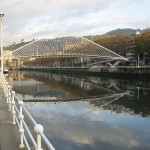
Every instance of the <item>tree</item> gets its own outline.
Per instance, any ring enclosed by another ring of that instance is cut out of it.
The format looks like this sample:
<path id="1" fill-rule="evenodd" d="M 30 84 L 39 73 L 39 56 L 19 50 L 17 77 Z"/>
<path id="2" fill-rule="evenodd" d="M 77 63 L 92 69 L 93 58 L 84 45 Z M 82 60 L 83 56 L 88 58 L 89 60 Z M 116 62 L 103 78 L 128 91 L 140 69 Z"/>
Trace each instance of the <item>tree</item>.
<path id="1" fill-rule="evenodd" d="M 130 39 L 128 35 L 111 35 L 113 36 L 108 36 L 100 37 L 94 40 L 94 42 L 103 46 L 115 52 L 122 51 L 126 52 L 127 51 L 127 47 L 129 39 Z"/>
<path id="2" fill-rule="evenodd" d="M 139 36 L 137 36 L 136 41 L 137 45 L 136 48 L 136 52 L 142 54 L 146 53 L 144 52 L 150 53 L 150 32 L 145 32 Z"/>

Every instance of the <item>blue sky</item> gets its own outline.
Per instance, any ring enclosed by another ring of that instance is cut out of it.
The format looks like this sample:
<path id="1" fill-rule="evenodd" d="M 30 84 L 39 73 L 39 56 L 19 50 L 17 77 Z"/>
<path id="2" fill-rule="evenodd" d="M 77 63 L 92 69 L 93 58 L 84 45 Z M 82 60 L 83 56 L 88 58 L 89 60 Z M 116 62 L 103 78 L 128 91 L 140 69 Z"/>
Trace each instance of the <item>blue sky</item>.
<path id="1" fill-rule="evenodd" d="M 56 33 L 58 34 L 65 33 L 65 34 L 72 33 L 80 35 L 93 35 L 102 34 L 114 29 L 121 28 L 127 28 L 142 29 L 150 27 L 150 10 L 149 8 L 150 4 L 150 0 L 10 0 L 1 0 L 0 5 L 0 10 L 4 12 L 5 14 L 3 21 L 4 45 L 12 44 L 14 42 L 20 42 L 22 38 L 26 41 L 34 39 L 44 38 L 50 37 L 50 35 Z"/>

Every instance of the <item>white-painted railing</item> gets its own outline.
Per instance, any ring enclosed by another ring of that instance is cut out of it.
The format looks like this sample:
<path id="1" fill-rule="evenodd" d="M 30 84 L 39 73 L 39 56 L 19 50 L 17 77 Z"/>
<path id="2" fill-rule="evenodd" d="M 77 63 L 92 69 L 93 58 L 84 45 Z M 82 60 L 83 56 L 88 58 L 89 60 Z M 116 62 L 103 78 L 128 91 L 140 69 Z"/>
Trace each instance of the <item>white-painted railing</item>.
<path id="1" fill-rule="evenodd" d="M 43 142 L 49 150 L 55 150 L 55 149 L 49 141 L 43 132 L 43 126 L 39 124 L 36 123 L 36 122 L 28 111 L 25 107 L 22 100 L 19 99 L 15 94 L 15 93 L 8 84 L 8 83 L 3 75 L 1 75 L 1 79 L 2 85 L 6 99 L 7 104 L 8 102 L 9 110 L 12 114 L 12 124 L 17 124 L 19 128 L 20 138 L 20 143 L 19 148 L 23 148 L 26 147 L 26 149 L 30 150 L 31 145 L 29 145 L 29 139 L 31 144 L 32 141 L 32 146 L 34 146 L 34 149 L 37 150 L 42 150 L 42 140 Z M 24 118 L 24 116 L 29 119 L 29 121 L 33 124 L 34 130 L 36 136 L 36 140 L 35 141 L 33 133 L 30 130 Z M 27 136 L 28 134 L 28 140 L 27 138 L 26 134 Z"/>
<path id="2" fill-rule="evenodd" d="M 150 65 L 145 65 L 143 66 L 116 66 L 116 68 L 150 68 Z"/>

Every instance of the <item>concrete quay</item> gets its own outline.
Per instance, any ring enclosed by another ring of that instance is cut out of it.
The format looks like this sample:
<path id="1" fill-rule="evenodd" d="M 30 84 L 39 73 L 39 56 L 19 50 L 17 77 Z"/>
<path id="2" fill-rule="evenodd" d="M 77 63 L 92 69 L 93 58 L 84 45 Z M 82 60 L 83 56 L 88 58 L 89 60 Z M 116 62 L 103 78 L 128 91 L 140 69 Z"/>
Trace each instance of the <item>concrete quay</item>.
<path id="1" fill-rule="evenodd" d="M 18 127 L 17 125 L 13 125 L 12 122 L 12 116 L 10 112 L 8 110 L 8 106 L 6 102 L 6 98 L 4 97 L 3 88 L 2 90 L 2 85 L 0 85 L 0 150 L 18 150 L 19 142 L 20 141 L 19 138 Z"/>

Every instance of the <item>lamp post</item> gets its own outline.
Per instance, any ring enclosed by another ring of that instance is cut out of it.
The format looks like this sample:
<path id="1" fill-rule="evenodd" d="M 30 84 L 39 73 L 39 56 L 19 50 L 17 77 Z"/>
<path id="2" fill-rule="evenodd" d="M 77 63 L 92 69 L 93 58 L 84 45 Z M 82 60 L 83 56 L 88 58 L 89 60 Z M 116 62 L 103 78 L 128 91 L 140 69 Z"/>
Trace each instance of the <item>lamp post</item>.
<path id="1" fill-rule="evenodd" d="M 0 12 L 0 32 L 1 46 L 1 73 L 3 76 L 3 40 L 2 27 L 2 21 L 4 14 L 5 13 Z"/>

